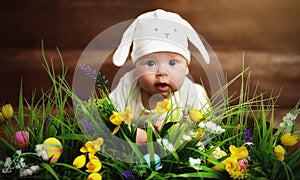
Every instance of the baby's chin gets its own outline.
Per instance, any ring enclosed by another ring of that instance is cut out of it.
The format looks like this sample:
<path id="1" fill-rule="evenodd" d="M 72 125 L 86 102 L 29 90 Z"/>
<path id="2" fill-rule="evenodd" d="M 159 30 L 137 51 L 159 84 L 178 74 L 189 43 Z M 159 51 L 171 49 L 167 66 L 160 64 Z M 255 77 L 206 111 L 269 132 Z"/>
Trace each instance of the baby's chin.
<path id="1" fill-rule="evenodd" d="M 170 93 L 170 91 L 158 92 L 156 93 L 159 94 L 165 99 L 169 99 L 172 93 L 174 93 L 174 92 L 172 89 Z"/>
<path id="2" fill-rule="evenodd" d="M 166 92 L 160 92 L 159 94 L 165 99 L 169 99 L 170 97 L 170 93 Z"/>

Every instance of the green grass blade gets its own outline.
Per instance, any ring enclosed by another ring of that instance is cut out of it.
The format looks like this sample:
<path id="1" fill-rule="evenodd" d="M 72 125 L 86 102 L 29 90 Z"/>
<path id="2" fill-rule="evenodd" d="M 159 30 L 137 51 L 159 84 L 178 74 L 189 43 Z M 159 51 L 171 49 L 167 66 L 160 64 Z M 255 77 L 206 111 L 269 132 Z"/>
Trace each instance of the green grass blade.
<path id="1" fill-rule="evenodd" d="M 129 144 L 133 151 L 137 156 L 141 163 L 142 162 L 146 162 L 143 155 L 136 145 L 137 144 L 133 143 L 124 133 L 124 137 L 128 144 Z M 121 129 L 120 129 L 121 131 L 123 130 Z"/>
<path id="2" fill-rule="evenodd" d="M 17 122 L 19 130 L 25 130 L 24 127 L 24 112 L 23 107 L 24 109 L 23 104 L 23 93 L 22 82 L 21 80 L 19 95 L 19 100 L 18 113 Z"/>
<path id="3" fill-rule="evenodd" d="M 53 168 L 48 164 L 44 162 L 40 163 L 40 165 L 44 168 L 57 180 L 59 180 L 59 177 Z"/>

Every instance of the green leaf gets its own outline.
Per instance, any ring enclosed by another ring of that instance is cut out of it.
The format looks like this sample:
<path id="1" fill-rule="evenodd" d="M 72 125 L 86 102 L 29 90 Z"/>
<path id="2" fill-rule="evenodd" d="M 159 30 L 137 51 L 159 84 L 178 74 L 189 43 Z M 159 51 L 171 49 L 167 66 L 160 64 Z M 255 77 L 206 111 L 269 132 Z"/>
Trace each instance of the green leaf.
<path id="1" fill-rule="evenodd" d="M 48 164 L 44 162 L 43 161 L 40 165 L 53 175 L 53 177 L 57 180 L 59 180 L 59 177 L 52 167 Z"/>
<path id="2" fill-rule="evenodd" d="M 18 113 L 17 122 L 19 130 L 25 130 L 24 127 L 24 112 L 23 108 L 24 110 L 23 103 L 23 91 L 22 86 L 22 82 L 21 80 L 19 95 L 19 100 Z"/>
<path id="3" fill-rule="evenodd" d="M 55 136 L 59 139 L 68 140 L 76 140 L 83 141 L 87 138 L 82 134 L 62 134 L 64 135 Z"/>
<path id="4" fill-rule="evenodd" d="M 300 159 L 300 148 L 298 148 L 298 150 L 293 153 L 286 158 L 286 160 L 285 160 L 288 165 L 292 167 L 294 163 L 297 163 L 295 162 L 300 161 L 299 157 Z"/>
<path id="5" fill-rule="evenodd" d="M 140 162 L 145 162 L 146 164 L 146 162 L 143 155 L 136 145 L 136 144 L 131 141 L 124 133 L 122 129 L 119 130 L 121 130 L 123 134 L 125 139 L 127 142 L 131 147 L 133 151 L 137 156 L 139 158 Z"/>
<path id="6" fill-rule="evenodd" d="M 164 124 L 159 134 L 160 134 L 161 137 L 163 137 L 167 135 L 168 133 L 168 129 L 177 123 L 178 122 L 168 122 Z"/>
<path id="7" fill-rule="evenodd" d="M 146 180 L 152 180 L 150 179 L 161 180 L 165 180 L 165 178 L 161 177 L 159 172 L 153 171 L 151 171 L 151 173 L 147 178 Z"/>
<path id="8" fill-rule="evenodd" d="M 216 171 L 212 172 L 196 172 L 188 173 L 176 174 L 172 173 L 168 173 L 164 176 L 170 177 L 171 179 L 176 178 L 198 178 L 203 179 L 203 178 L 220 179 L 224 179 L 224 178 L 221 174 L 216 172 Z"/>
<path id="9" fill-rule="evenodd" d="M 68 164 L 62 163 L 55 163 L 52 165 L 56 166 L 60 166 L 65 167 L 72 170 L 79 172 L 82 174 L 84 174 L 86 173 Z"/>
<path id="10" fill-rule="evenodd" d="M 4 139 L 1 137 L 0 138 L 0 142 L 1 148 L 14 152 L 17 150 L 9 143 Z"/>
<path id="11" fill-rule="evenodd" d="M 147 146 L 148 152 L 150 156 L 150 158 L 151 168 L 155 169 L 155 168 L 156 164 L 155 166 L 154 153 L 153 138 L 153 129 L 152 129 L 153 127 L 151 123 L 148 123 L 147 134 Z"/>

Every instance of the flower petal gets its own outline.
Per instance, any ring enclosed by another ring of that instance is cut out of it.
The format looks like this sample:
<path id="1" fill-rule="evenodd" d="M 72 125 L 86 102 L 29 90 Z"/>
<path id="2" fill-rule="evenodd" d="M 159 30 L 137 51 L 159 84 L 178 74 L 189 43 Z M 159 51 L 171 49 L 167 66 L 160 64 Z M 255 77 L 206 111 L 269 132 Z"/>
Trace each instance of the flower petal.
<path id="1" fill-rule="evenodd" d="M 1 112 L 2 110 L 2 113 L 3 117 L 7 119 L 11 119 L 13 115 L 13 108 L 11 104 L 7 104 L 3 106 Z"/>
<path id="2" fill-rule="evenodd" d="M 248 151 L 246 147 L 244 146 L 242 146 L 238 148 L 233 145 L 230 145 L 229 149 L 231 153 L 231 157 L 235 157 L 237 160 L 244 159 L 248 157 Z"/>
<path id="3" fill-rule="evenodd" d="M 168 99 L 164 99 L 164 101 L 159 101 L 156 106 L 155 111 L 157 114 L 162 114 L 170 110 L 171 108 L 171 104 L 170 104 Z"/>
<path id="4" fill-rule="evenodd" d="M 77 157 L 76 157 L 73 162 L 73 166 L 76 168 L 80 169 L 81 168 L 85 165 L 86 161 L 86 156 L 85 155 L 81 155 Z"/>
<path id="5" fill-rule="evenodd" d="M 102 178 L 101 174 L 97 173 L 92 173 L 88 176 L 87 180 L 102 180 Z"/>
<path id="6" fill-rule="evenodd" d="M 118 112 L 113 111 L 113 113 L 110 117 L 109 119 L 111 120 L 109 121 L 115 125 L 121 125 L 122 121 L 120 117 Z"/>
<path id="7" fill-rule="evenodd" d="M 196 109 L 192 109 L 191 111 L 190 109 L 189 115 L 192 121 L 197 122 L 202 121 L 200 120 L 204 117 L 203 116 L 201 111 Z"/>
<path id="8" fill-rule="evenodd" d="M 102 165 L 98 157 L 91 154 L 89 154 L 89 157 L 90 161 L 86 164 L 87 170 L 85 171 L 91 173 L 95 173 L 99 171 L 100 171 L 100 170 L 102 166 Z"/>
<path id="9" fill-rule="evenodd" d="M 0 121 L 4 121 L 5 119 L 1 111 L 0 113 Z"/>
<path id="10" fill-rule="evenodd" d="M 130 107 L 126 107 L 124 112 L 122 112 L 119 114 L 121 119 L 124 123 L 129 124 L 133 118 L 133 114 L 131 112 L 131 108 Z"/>
<path id="11" fill-rule="evenodd" d="M 297 144 L 298 140 L 298 139 L 297 135 L 291 135 L 291 133 L 287 133 L 285 134 L 280 138 L 281 142 L 282 145 L 287 146 L 292 146 L 296 144 Z"/>
<path id="12" fill-rule="evenodd" d="M 118 126 L 113 130 L 112 135 L 116 134 L 119 130 L 120 128 L 120 126 Z"/>
<path id="13" fill-rule="evenodd" d="M 274 147 L 274 151 L 276 154 L 278 159 L 282 161 L 284 160 L 285 150 L 281 145 L 276 145 L 278 146 Z"/>

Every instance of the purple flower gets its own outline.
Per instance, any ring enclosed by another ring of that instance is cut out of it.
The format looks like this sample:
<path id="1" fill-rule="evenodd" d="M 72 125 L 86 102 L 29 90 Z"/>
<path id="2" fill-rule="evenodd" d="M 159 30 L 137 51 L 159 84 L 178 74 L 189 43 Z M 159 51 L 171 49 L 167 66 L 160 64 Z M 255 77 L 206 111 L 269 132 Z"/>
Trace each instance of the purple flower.
<path id="1" fill-rule="evenodd" d="M 101 76 L 101 73 L 84 64 L 83 64 L 78 65 L 80 66 L 80 70 L 90 77 L 92 79 L 96 81 L 96 87 L 103 89 L 106 94 L 109 94 L 109 92 L 106 86 L 108 85 L 108 82 L 103 74 L 103 76 Z"/>
<path id="2" fill-rule="evenodd" d="M 45 117 L 44 126 L 44 133 L 46 130 L 48 125 L 49 125 L 51 117 L 52 118 L 54 117 L 50 115 L 48 115 Z"/>
<path id="3" fill-rule="evenodd" d="M 95 130 L 95 127 L 90 123 L 84 119 L 82 119 L 81 123 L 83 128 L 87 130 L 92 132 L 93 131 Z"/>
<path id="4" fill-rule="evenodd" d="M 131 171 L 129 170 L 127 170 L 123 172 L 122 175 L 126 180 L 134 180 L 135 178 L 135 177 Z"/>
<path id="5" fill-rule="evenodd" d="M 252 135 L 250 130 L 246 129 L 244 132 L 244 142 L 247 143 L 248 142 L 253 143 L 253 140 Z"/>
<path id="6" fill-rule="evenodd" d="M 90 77 L 95 80 L 97 79 L 98 73 L 96 72 L 97 71 L 88 66 L 84 64 L 80 64 L 79 67 L 80 65 L 80 70 L 86 74 Z"/>

